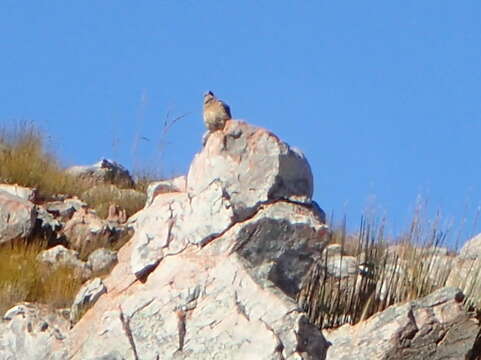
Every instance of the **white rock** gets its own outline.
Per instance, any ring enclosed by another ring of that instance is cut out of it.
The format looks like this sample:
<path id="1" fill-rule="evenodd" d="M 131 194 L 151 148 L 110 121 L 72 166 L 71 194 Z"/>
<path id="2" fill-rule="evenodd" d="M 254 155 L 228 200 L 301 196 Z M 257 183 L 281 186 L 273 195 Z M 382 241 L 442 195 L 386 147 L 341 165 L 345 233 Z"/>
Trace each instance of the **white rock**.
<path id="1" fill-rule="evenodd" d="M 0 191 L 4 191 L 10 194 L 31 202 L 35 201 L 36 193 L 36 189 L 28 188 L 29 187 L 24 187 L 14 184 L 15 185 L 7 184 L 0 184 Z"/>
<path id="2" fill-rule="evenodd" d="M 35 225 L 36 215 L 36 210 L 33 203 L 11 194 L 0 190 L 0 244 L 16 239 L 29 237 Z"/>

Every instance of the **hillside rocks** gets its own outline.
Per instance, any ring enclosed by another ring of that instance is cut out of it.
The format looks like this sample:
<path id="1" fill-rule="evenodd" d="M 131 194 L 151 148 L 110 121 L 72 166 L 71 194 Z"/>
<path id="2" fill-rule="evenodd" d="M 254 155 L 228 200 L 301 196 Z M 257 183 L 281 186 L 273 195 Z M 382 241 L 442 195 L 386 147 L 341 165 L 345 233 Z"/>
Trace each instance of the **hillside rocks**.
<path id="1" fill-rule="evenodd" d="M 15 306 L 6 312 L 0 323 L 0 359 L 5 360 L 58 360 L 65 359 L 66 353 L 62 347 L 70 325 L 70 323 L 64 311 L 60 310 L 52 312 L 52 310 L 46 306 L 35 304 L 23 303 Z M 58 346 L 60 351 L 51 350 Z"/>
<path id="2" fill-rule="evenodd" d="M 73 359 L 86 359 L 108 357 L 130 359 L 323 359 L 328 346 L 319 330 L 310 324 L 294 300 L 303 278 L 326 244 L 326 227 L 323 222 L 323 213 L 312 201 L 312 176 L 306 159 L 268 132 L 240 122 L 230 121 L 224 130 L 212 133 L 201 153 L 197 155 L 187 177 L 188 187 L 166 185 L 153 192 L 151 203 L 130 221 L 135 231 L 133 238 L 118 253 L 118 264 L 104 281 L 107 291 L 72 329 L 66 345 Z"/>
<path id="3" fill-rule="evenodd" d="M 352 359 L 361 360 L 404 360 L 464 359 L 466 355 L 474 345 L 479 329 L 479 324 L 474 315 L 465 312 L 462 303 L 464 297 L 459 289 L 447 287 L 439 290 L 424 298 L 404 304 L 391 306 L 384 311 L 373 316 L 369 319 L 354 326 L 346 325 L 334 330 L 324 332 L 331 345 L 327 354 L 327 360 L 348 360 Z"/>
<path id="4" fill-rule="evenodd" d="M 343 254 L 343 246 L 334 244 L 325 249 L 330 236 L 324 213 L 312 199 L 312 176 L 309 164 L 301 152 L 290 147 L 268 131 L 231 119 L 224 129 L 212 132 L 200 153 L 196 155 L 186 176 L 150 184 L 145 207 L 125 221 L 126 212 L 114 205 L 109 206 L 108 219 L 100 219 L 84 205 L 72 211 L 61 203 L 42 205 L 55 220 L 60 221 L 65 242 L 88 258 L 87 262 L 80 260 L 78 252 L 58 246 L 41 253 L 38 260 L 52 266 L 72 266 L 90 274 L 84 278 L 103 275 L 84 283 L 69 310 L 63 311 L 71 330 L 51 323 L 32 326 L 22 315 L 13 323 L 14 311 L 0 323 L 0 359 L 4 353 L 6 359 L 105 360 L 234 359 L 299 360 L 348 359 L 462 359 L 471 349 L 481 345 L 478 322 L 462 308 L 463 294 L 456 288 L 444 288 L 422 299 L 392 306 L 359 324 L 322 332 L 309 321 L 296 299 L 301 298 L 304 284 L 311 282 L 318 297 L 328 281 L 336 286 L 338 293 L 328 291 L 334 302 L 360 292 L 352 280 L 369 281 L 373 287 L 367 295 L 387 282 L 382 280 L 376 284 L 372 266 L 363 259 Z M 112 241 L 111 231 L 118 227 L 134 232 L 133 237 L 116 253 L 107 249 L 91 250 L 103 243 Z M 95 185 L 96 191 L 111 186 Z M 320 308 L 320 312 L 329 312 L 332 308 Z M 50 316 L 39 312 L 38 318 Z M 111 273 L 105 274 L 113 266 Z"/>
<path id="5" fill-rule="evenodd" d="M 5 243 L 20 238 L 24 238 L 30 235 L 35 225 L 37 213 L 34 204 L 17 196 L 7 192 L 0 190 L 0 244 Z"/>

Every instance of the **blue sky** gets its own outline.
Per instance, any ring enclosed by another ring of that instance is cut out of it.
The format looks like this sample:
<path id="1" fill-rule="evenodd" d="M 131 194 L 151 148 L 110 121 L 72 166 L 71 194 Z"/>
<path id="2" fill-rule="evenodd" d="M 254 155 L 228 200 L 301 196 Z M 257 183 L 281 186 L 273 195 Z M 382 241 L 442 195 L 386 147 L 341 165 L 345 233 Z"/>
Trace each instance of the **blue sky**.
<path id="1" fill-rule="evenodd" d="M 419 195 L 427 199 L 432 213 L 440 208 L 446 219 L 471 221 L 481 200 L 480 134 L 481 126 L 481 1 L 469 1 L 242 1 L 124 1 L 116 0 L 54 1 L 29 1 L 3 0 L 0 5 L 1 54 L 0 59 L 0 124 L 8 124 L 15 120 L 33 120 L 51 136 L 51 147 L 66 165 L 92 163 L 105 156 L 119 161 L 131 169 L 150 169 L 167 175 L 185 173 L 194 154 L 199 151 L 203 127 L 201 118 L 202 92 L 212 90 L 231 105 L 233 116 L 270 129 L 290 144 L 302 148 L 310 161 L 315 178 L 315 198 L 326 211 L 348 216 L 348 221 L 356 227 L 365 208 L 377 208 L 379 213 L 387 216 L 395 232 L 406 226 Z M 165 136 L 162 132 L 164 121 L 184 115 Z"/>

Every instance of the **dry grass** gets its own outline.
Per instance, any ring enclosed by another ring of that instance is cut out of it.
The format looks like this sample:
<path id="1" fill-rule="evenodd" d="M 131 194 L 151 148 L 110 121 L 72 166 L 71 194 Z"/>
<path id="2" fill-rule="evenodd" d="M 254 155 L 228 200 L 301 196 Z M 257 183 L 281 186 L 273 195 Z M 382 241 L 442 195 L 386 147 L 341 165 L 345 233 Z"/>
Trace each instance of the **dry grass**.
<path id="1" fill-rule="evenodd" d="M 4 313 L 8 309 L 18 303 L 23 301 L 36 302 L 48 304 L 53 307 L 58 308 L 70 306 L 73 299 L 81 284 L 80 280 L 76 277 L 71 269 L 67 268 L 58 268 L 54 270 L 49 269 L 38 262 L 36 258 L 39 252 L 45 249 L 45 242 L 39 240 L 28 243 L 24 241 L 2 246 L 0 249 L 0 314 Z"/>
<path id="2" fill-rule="evenodd" d="M 5 183 L 16 184 L 37 189 L 39 194 L 40 199 L 48 199 L 57 194 L 79 195 L 85 187 L 74 178 L 64 173 L 55 157 L 46 151 L 44 137 L 40 130 L 30 123 L 23 123 L 18 123 L 9 128 L 0 129 L 0 142 L 1 146 L 0 155 L 0 181 Z"/>
<path id="3" fill-rule="evenodd" d="M 84 201 L 92 208 L 96 211 L 97 215 L 103 218 L 107 217 L 110 204 L 115 204 L 126 211 L 127 217 L 129 217 L 144 207 L 146 199 L 145 193 L 132 189 L 119 189 L 112 185 L 98 185 L 84 192 L 80 197 Z"/>
<path id="4" fill-rule="evenodd" d="M 446 255 L 439 256 L 440 246 L 445 242 L 446 232 L 441 231 L 439 222 L 423 222 L 415 215 L 407 233 L 394 240 L 385 236 L 383 222 L 369 221 L 363 220 L 358 233 L 354 235 L 347 235 L 345 223 L 331 232 L 331 243 L 341 244 L 343 249 L 340 262 L 350 260 L 354 257 L 358 271 L 356 275 L 337 277 L 327 274 L 327 256 L 321 258 L 311 271 L 304 284 L 298 300 L 313 322 L 322 328 L 332 328 L 348 323 L 354 324 L 392 305 L 425 296 L 445 285 L 450 272 L 450 258 Z"/>

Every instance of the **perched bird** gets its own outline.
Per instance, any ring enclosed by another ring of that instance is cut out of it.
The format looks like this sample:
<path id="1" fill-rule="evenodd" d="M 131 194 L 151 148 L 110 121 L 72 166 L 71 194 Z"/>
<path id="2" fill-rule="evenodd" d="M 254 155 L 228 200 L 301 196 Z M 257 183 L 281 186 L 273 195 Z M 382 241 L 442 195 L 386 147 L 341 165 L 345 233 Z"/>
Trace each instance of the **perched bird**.
<path id="1" fill-rule="evenodd" d="M 231 119 L 231 114 L 229 106 L 222 101 L 216 98 L 214 94 L 210 91 L 204 94 L 204 100 L 203 111 L 204 123 L 210 133 L 216 130 L 223 129 L 227 120 Z"/>

